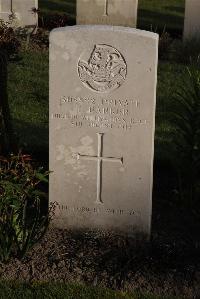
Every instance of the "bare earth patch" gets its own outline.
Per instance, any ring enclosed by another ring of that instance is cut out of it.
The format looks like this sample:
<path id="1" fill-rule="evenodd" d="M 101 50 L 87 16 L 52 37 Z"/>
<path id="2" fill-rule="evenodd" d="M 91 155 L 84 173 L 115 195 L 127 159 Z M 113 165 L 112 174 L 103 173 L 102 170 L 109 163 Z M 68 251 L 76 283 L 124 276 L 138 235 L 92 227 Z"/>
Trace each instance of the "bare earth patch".
<path id="1" fill-rule="evenodd" d="M 94 232 L 78 233 L 50 228 L 44 239 L 32 249 L 23 260 L 12 259 L 8 264 L 0 264 L 0 273 L 1 279 L 31 282 L 40 281 L 67 282 L 79 282 L 94 285 L 105 286 L 111 288 L 131 291 L 136 290 L 144 292 L 152 292 L 158 295 L 177 296 L 184 296 L 184 298 L 199 298 L 200 294 L 200 251 L 198 245 L 195 249 L 192 244 L 178 240 L 167 242 L 167 236 L 158 237 L 155 233 L 152 237 L 151 245 L 143 247 L 129 239 L 114 235 L 110 233 Z"/>

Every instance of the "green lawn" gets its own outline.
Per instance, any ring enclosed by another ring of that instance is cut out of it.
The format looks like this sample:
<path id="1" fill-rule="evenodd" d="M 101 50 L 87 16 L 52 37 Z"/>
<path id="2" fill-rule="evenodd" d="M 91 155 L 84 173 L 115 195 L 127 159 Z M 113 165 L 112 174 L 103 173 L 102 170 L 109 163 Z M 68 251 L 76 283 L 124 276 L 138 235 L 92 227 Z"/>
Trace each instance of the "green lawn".
<path id="1" fill-rule="evenodd" d="M 173 31 L 177 32 L 177 33 L 181 34 L 183 28 L 184 14 L 184 6 L 185 0 L 139 0 L 138 21 L 138 28 L 142 28 L 148 30 L 153 30 L 162 31 L 166 26 L 166 30 Z M 39 0 L 39 6 L 42 13 L 61 13 L 61 14 L 65 13 L 72 17 L 75 23 L 76 9 L 76 0 Z"/>
<path id="2" fill-rule="evenodd" d="M 138 28 L 143 28 L 149 30 L 157 31 L 161 31 L 164 29 L 173 33 L 177 33 L 181 34 L 183 28 L 184 16 L 184 8 L 185 0 L 139 0 L 138 23 Z"/>
<path id="3" fill-rule="evenodd" d="M 44 299 L 173 299 L 170 297 L 163 297 L 151 295 L 147 295 L 135 293 L 136 294 L 130 294 L 123 292 L 116 292 L 111 290 L 99 288 L 82 286 L 80 285 L 71 284 L 39 283 L 30 284 L 10 283 L 4 281 L 0 283 L 0 298 L 5 299 L 9 298 L 10 299 Z"/>

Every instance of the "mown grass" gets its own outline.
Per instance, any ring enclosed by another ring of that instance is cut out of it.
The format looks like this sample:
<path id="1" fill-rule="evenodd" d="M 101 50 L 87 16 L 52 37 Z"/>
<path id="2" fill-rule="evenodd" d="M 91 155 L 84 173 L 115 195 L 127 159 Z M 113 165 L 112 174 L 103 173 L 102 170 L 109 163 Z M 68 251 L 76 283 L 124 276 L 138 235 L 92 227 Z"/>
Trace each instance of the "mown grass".
<path id="1" fill-rule="evenodd" d="M 138 28 L 144 28 L 142 29 L 161 31 L 165 28 L 170 31 L 173 31 L 179 34 L 181 34 L 183 28 L 184 16 L 184 12 L 185 0 L 139 0 L 138 15 Z M 41 12 L 45 14 L 50 13 L 52 14 L 57 13 L 62 14 L 66 14 L 73 18 L 75 24 L 76 10 L 76 0 L 39 0 L 39 5 Z"/>
<path id="2" fill-rule="evenodd" d="M 10 299 L 36 299 L 34 298 L 40 299 L 44 299 L 42 298 L 49 299 L 173 299 L 170 297 L 162 297 L 149 294 L 141 294 L 137 293 L 133 294 L 129 294 L 124 292 L 118 292 L 106 289 L 99 288 L 73 284 L 43 283 L 26 284 L 24 283 L 11 283 L 3 281 L 0 284 L 0 298 L 5 299 L 9 298 Z"/>

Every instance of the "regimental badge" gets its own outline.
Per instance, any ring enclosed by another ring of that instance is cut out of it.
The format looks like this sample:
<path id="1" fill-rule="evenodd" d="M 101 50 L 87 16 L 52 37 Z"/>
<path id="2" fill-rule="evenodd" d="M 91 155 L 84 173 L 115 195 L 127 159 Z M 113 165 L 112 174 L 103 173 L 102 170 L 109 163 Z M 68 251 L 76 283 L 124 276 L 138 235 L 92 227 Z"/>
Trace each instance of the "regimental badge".
<path id="1" fill-rule="evenodd" d="M 79 59 L 78 66 L 78 74 L 81 80 L 86 87 L 91 89 L 96 92 L 104 93 L 109 92 L 118 88 L 122 85 L 125 80 L 127 72 L 127 65 L 124 58 L 119 51 L 111 46 L 107 45 L 103 45 L 95 45 L 93 50 L 88 61 L 89 62 Z"/>

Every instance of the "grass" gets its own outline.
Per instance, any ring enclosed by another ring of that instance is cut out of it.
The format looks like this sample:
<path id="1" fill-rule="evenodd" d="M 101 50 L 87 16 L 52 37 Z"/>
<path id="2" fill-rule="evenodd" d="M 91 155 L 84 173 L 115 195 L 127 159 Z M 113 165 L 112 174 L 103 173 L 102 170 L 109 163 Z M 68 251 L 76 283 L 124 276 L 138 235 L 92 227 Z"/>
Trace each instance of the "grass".
<path id="1" fill-rule="evenodd" d="M 151 295 L 140 294 L 136 293 L 134 294 L 130 294 L 123 292 L 118 292 L 106 289 L 92 287 L 82 286 L 84 285 L 68 284 L 42 283 L 26 284 L 14 283 L 10 283 L 3 281 L 0 284 L 0 289 L 1 299 L 8 299 L 6 298 L 13 299 L 11 298 L 20 299 L 44 299 L 42 298 L 49 299 L 173 299 L 169 297 L 163 297 Z"/>
<path id="2" fill-rule="evenodd" d="M 181 34 L 183 28 L 184 16 L 184 6 L 185 0 L 139 0 L 138 15 L 138 28 L 149 30 L 154 29 L 152 30 L 161 31 L 166 27 L 166 30 L 173 31 L 177 33 L 177 34 Z M 47 14 L 52 13 L 66 14 L 73 18 L 75 24 L 76 12 L 76 0 L 39 0 L 39 6 L 42 13 Z"/>
<path id="3" fill-rule="evenodd" d="M 9 65 L 8 87 L 9 91 L 9 102 L 13 117 L 15 129 L 20 142 L 20 146 L 26 149 L 35 145 L 38 151 L 47 151 L 48 145 L 48 53 L 40 52 L 26 52 L 19 55 L 18 61 L 12 61 Z"/>
<path id="4" fill-rule="evenodd" d="M 173 96 L 177 89 L 181 84 L 182 80 L 185 75 L 186 66 L 185 65 L 172 62 L 161 61 L 159 62 L 158 73 L 157 95 L 156 114 L 156 121 L 155 144 L 155 159 L 161 161 L 166 161 L 168 158 L 168 146 L 170 146 L 169 141 L 170 137 L 171 129 L 167 121 L 169 110 L 169 103 L 172 99 Z"/>
<path id="5" fill-rule="evenodd" d="M 151 30 L 160 32 L 165 28 L 166 31 L 169 31 L 174 34 L 181 34 L 183 29 L 185 4 L 185 0 L 139 0 L 138 23 L 138 28 L 143 28 L 147 30 Z"/>
<path id="6" fill-rule="evenodd" d="M 39 7 L 41 12 L 47 14 L 52 13 L 67 14 L 74 17 L 75 19 L 76 13 L 76 0 L 39 0 Z"/>

